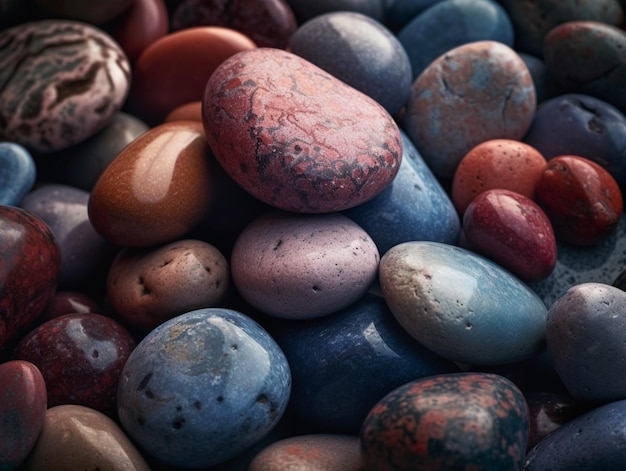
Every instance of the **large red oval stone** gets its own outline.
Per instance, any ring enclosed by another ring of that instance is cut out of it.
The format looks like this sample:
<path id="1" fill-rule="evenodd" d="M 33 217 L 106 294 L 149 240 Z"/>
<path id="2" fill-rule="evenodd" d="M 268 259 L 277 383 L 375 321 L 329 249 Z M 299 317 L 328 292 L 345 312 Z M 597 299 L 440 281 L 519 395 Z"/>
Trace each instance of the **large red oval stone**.
<path id="1" fill-rule="evenodd" d="M 267 48 L 259 48 L 236 54 L 222 63 L 207 82 L 203 104 L 203 120 L 207 139 L 215 155 L 229 175 L 246 190 L 264 202 L 280 209 L 304 213 L 320 213 L 337 211 L 358 205 L 377 195 L 392 182 L 398 170 L 402 154 L 401 136 L 397 126 L 389 114 L 375 101 L 304 59 L 285 51 Z"/>

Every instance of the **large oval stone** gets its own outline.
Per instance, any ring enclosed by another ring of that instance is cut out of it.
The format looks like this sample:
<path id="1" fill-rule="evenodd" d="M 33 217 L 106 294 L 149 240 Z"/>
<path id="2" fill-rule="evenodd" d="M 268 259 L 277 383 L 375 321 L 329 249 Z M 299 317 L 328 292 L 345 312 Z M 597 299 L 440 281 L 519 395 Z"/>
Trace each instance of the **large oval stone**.
<path id="1" fill-rule="evenodd" d="M 403 327 L 419 342 L 444 357 L 457 362 L 479 365 L 514 363 L 529 358 L 540 352 L 545 339 L 546 306 L 536 294 L 519 279 L 495 263 L 469 251 L 458 247 L 434 242 L 408 242 L 393 247 L 381 259 L 379 273 L 381 287 L 385 298 L 393 314 Z"/>
<path id="2" fill-rule="evenodd" d="M 214 153 L 228 174 L 245 189 L 259 199 L 278 208 L 295 212 L 316 213 L 337 211 L 358 205 L 374 197 L 390 184 L 397 173 L 402 156 L 402 143 L 398 127 L 384 108 L 370 98 L 302 58 L 282 50 L 261 48 L 242 52 L 224 61 L 207 82 L 203 105 L 203 119 L 207 139 Z"/>
<path id="3" fill-rule="evenodd" d="M 0 33 L 0 138 L 16 142 L 36 151 L 47 152 L 62 149 L 78 143 L 102 129 L 119 110 L 126 99 L 130 85 L 130 65 L 122 49 L 106 33 L 95 27 L 79 22 L 59 20 L 44 20 L 20 25 Z"/>

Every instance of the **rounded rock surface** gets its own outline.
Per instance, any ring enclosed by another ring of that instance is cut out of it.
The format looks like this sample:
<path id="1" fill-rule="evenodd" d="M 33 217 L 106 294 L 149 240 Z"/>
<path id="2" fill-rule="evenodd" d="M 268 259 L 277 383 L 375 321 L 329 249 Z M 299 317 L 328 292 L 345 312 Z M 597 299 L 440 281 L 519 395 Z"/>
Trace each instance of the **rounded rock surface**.
<path id="1" fill-rule="evenodd" d="M 120 109 L 126 99 L 130 86 L 130 65 L 122 49 L 107 34 L 95 27 L 83 23 L 64 20 L 43 20 L 23 24 L 0 32 L 0 123 L 0 137 L 20 144 L 30 149 L 41 152 L 55 151 L 77 144 L 103 128 Z"/>
<path id="2" fill-rule="evenodd" d="M 203 119 L 207 139 L 216 157 L 230 176 L 247 191 L 267 204 L 287 211 L 313 213 L 340 211 L 360 204 L 374 197 L 390 184 L 398 171 L 402 155 L 402 141 L 397 125 L 383 107 L 370 98 L 297 55 L 276 49 L 261 48 L 239 53 L 225 61 L 207 82 L 203 103 Z"/>
<path id="3" fill-rule="evenodd" d="M 8 142 L 0 142 L 0 205 L 17 206 L 26 195 L 32 188 L 35 183 L 37 171 L 36 165 L 29 151 L 19 144 Z"/>
<path id="4" fill-rule="evenodd" d="M 362 297 L 376 278 L 379 260 L 379 252 L 373 241 L 363 229 L 347 217 L 337 213 L 311 215 L 272 211 L 262 215 L 253 221 L 241 232 L 234 245 L 231 257 L 231 270 L 234 283 L 241 296 L 257 309 L 273 316 L 292 319 L 304 319 L 324 316 L 340 310 Z"/>

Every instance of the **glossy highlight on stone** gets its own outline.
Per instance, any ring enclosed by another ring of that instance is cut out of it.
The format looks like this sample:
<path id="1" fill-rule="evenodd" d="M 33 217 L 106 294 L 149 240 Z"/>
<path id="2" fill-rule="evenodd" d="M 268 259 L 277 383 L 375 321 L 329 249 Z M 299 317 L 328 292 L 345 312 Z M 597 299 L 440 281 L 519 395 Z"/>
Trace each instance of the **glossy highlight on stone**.
<path id="1" fill-rule="evenodd" d="M 32 188 L 35 182 L 37 170 L 34 160 L 30 153 L 21 145 L 9 142 L 0 142 L 0 204 L 12 206 L 17 206 L 23 198 Z"/>
<path id="2" fill-rule="evenodd" d="M 209 207 L 213 193 L 209 159 L 212 158 L 200 122 L 181 121 L 162 124 L 149 130 L 123 149 L 102 174 L 91 192 L 88 205 L 89 217 L 93 226 L 104 238 L 117 245 L 143 247 L 169 242 L 183 235 L 198 224 Z"/>
<path id="3" fill-rule="evenodd" d="M 219 308 L 209 308 L 189 312 L 167 321 L 149 333 L 132 353 L 124 368 L 118 390 L 118 413 L 123 428 L 146 454 L 169 466 L 199 468 L 219 464 L 235 456 L 267 435 L 284 413 L 290 393 L 291 379 L 289 365 L 278 345 L 261 326 L 247 316 L 237 311 Z"/>
<path id="4" fill-rule="evenodd" d="M 276 49 L 261 48 L 239 53 L 225 61 L 211 77 L 206 86 L 203 105 L 204 126 L 207 139 L 216 157 L 230 176 L 246 190 L 259 199 L 277 208 L 295 212 L 316 213 L 339 211 L 355 206 L 374 197 L 390 184 L 398 171 L 402 155 L 402 144 L 399 130 L 390 115 L 375 101 L 297 55 Z"/>
<path id="5" fill-rule="evenodd" d="M 107 34 L 95 27 L 79 22 L 60 20 L 43 20 L 24 24 L 0 32 L 0 87 L 0 137 L 40 152 L 56 151 L 78 143 L 102 129 L 122 106 L 130 88 L 130 65 L 123 51 Z"/>
<path id="6" fill-rule="evenodd" d="M 438 470 L 459 469 L 496 470 L 521 470 L 524 462 L 529 423 L 527 405 L 521 392 L 511 381 L 501 376 L 487 373 L 458 373 L 424 378 L 403 385 L 382 398 L 371 410 L 364 422 L 360 434 L 361 447 L 364 469 L 368 471 L 412 471 L 418 469 Z"/>

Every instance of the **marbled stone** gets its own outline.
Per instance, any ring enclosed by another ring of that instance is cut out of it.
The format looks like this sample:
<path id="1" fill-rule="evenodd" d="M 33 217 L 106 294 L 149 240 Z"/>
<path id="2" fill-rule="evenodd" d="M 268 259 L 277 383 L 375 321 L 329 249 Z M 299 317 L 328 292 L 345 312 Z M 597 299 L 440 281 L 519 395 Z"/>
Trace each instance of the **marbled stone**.
<path id="1" fill-rule="evenodd" d="M 23 197 L 32 189 L 36 179 L 37 169 L 34 160 L 29 151 L 19 144 L 8 142 L 0 142 L 0 204 L 10 206 L 18 206 Z"/>
<path id="2" fill-rule="evenodd" d="M 393 119 L 378 103 L 297 55 L 276 49 L 260 48 L 239 53 L 223 62 L 207 82 L 203 104 L 203 115 L 206 137 L 216 157 L 230 176 L 246 190 L 267 204 L 292 212 L 315 213 L 339 211 L 362 203 L 374 197 L 390 184 L 398 171 L 402 155 L 401 135 Z"/>
<path id="3" fill-rule="evenodd" d="M 355 207 L 348 209 L 343 213 L 362 227 L 376 244 L 381 255 L 394 246 L 404 242 L 419 240 L 427 240 L 452 244 L 457 242 L 460 230 L 459 217 L 447 193 L 428 167 L 415 147 L 402 130 L 403 156 L 398 173 L 391 184 L 376 197 Z"/>
<path id="4" fill-rule="evenodd" d="M 73 469 L 84 469 L 108 471 L 149 471 L 150 468 L 140 453 L 116 422 L 101 412 L 79 405 L 62 405 L 48 408 L 39 440 L 23 467 L 24 471 L 67 471 Z"/>
<path id="5" fill-rule="evenodd" d="M 119 110 L 127 97 L 130 85 L 130 65 L 119 45 L 100 29 L 83 23 L 64 20 L 44 20 L 23 24 L 0 32 L 0 133 L 0 138 L 18 143 L 30 149 L 42 152 L 56 151 L 78 143 L 102 129 Z"/>
<path id="6" fill-rule="evenodd" d="M 501 376 L 485 373 L 458 373 L 424 378 L 403 385 L 382 398 L 371 410 L 364 422 L 360 435 L 364 470 L 379 470 L 412 471 L 417 469 L 442 470 L 462 469 L 483 470 L 521 470 L 524 462 L 529 425 L 528 408 L 522 393 L 512 382 Z"/>
<path id="7" fill-rule="evenodd" d="M 291 379 L 289 366 L 280 348 L 263 328 L 244 314 L 230 309 L 208 308 L 187 313 L 163 323 L 144 338 L 130 356 L 123 371 L 118 391 L 118 412 L 123 429 L 148 455 L 169 466 L 198 468 L 212 466 L 232 458 L 267 435 L 284 413 L 290 392 Z"/>
<path id="8" fill-rule="evenodd" d="M 343 11 L 324 14 L 311 19 L 297 29 L 289 39 L 288 50 L 309 61 L 377 101 L 392 115 L 396 115 L 405 104 L 409 97 L 412 80 L 411 64 L 404 48 L 392 33 L 379 22 L 363 14 Z"/>
<path id="9" fill-rule="evenodd" d="M 39 369 L 32 363 L 19 360 L 0 363 L 0 412 L 0 435 L 2 439 L 0 443 L 0 470 L 9 471 L 16 469 L 25 459 L 34 447 L 43 426 L 47 405 L 45 381 Z"/>
<path id="10" fill-rule="evenodd" d="M 123 246 L 150 246 L 169 242 L 184 235 L 199 223 L 208 209 L 213 195 L 213 182 L 209 161 L 212 157 L 204 136 L 201 123 L 186 121 L 166 123 L 152 128 L 124 148 L 105 170 L 96 183 L 90 195 L 88 206 L 89 218 L 97 232 L 112 243 Z"/>
<path id="11" fill-rule="evenodd" d="M 487 365 L 511 363 L 527 359 L 539 353 L 545 340 L 545 324 L 547 308 L 538 296 L 519 279 L 492 261 L 459 247 L 433 242 L 416 242 L 396 245 L 382 257 L 379 270 L 379 278 L 383 294 L 393 314 L 402 326 L 419 342 L 445 358 L 466 364 Z"/>
<path id="12" fill-rule="evenodd" d="M 536 100 L 533 82 L 527 67 L 514 50 L 503 44 L 493 41 L 478 41 L 454 48 L 435 59 L 414 82 L 408 103 L 404 124 L 405 130 L 433 172 L 439 177 L 452 178 L 461 158 L 477 145 L 490 139 L 506 139 L 521 140 L 530 126 L 535 112 Z"/>

